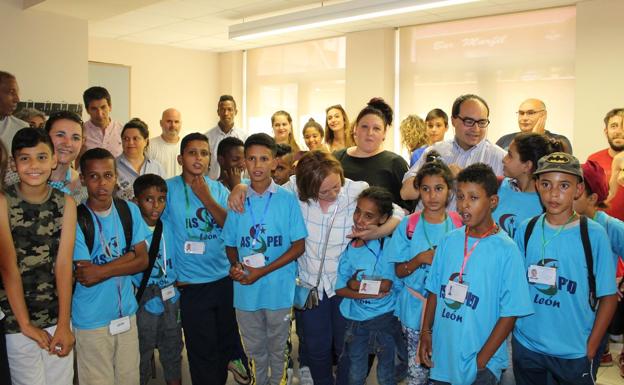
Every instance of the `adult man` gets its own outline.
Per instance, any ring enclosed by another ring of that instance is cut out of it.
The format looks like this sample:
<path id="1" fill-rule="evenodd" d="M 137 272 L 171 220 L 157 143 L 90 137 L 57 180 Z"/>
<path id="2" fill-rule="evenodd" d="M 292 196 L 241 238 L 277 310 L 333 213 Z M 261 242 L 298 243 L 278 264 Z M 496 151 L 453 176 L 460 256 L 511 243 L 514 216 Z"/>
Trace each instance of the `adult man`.
<path id="1" fill-rule="evenodd" d="M 179 144 L 180 140 L 179 133 L 181 129 L 181 115 L 179 111 L 173 108 L 169 108 L 162 112 L 162 117 L 160 121 L 160 125 L 162 129 L 162 134 L 156 138 L 152 138 L 147 149 L 147 154 L 149 158 L 157 160 L 165 169 L 165 179 L 181 174 L 182 168 L 176 159 L 180 151 Z"/>
<path id="2" fill-rule="evenodd" d="M 401 197 L 405 200 L 418 199 L 418 192 L 413 185 L 414 178 L 421 166 L 425 163 L 428 153 L 434 150 L 440 154 L 442 159 L 451 169 L 455 175 L 462 169 L 471 164 L 480 162 L 489 165 L 494 171 L 496 175 L 502 175 L 503 168 L 502 160 L 506 153 L 503 149 L 493 144 L 485 138 L 489 121 L 489 108 L 486 102 L 481 97 L 471 94 L 459 96 L 454 102 L 452 108 L 452 124 L 455 130 L 455 137 L 450 140 L 438 142 L 429 147 L 424 155 L 408 170 L 403 179 L 403 185 L 401 189 Z M 456 203 L 452 201 L 449 207 L 454 208 Z"/>
<path id="3" fill-rule="evenodd" d="M 104 148 L 111 152 L 116 159 L 122 152 L 121 130 L 123 126 L 121 123 L 113 121 L 110 116 L 112 109 L 111 97 L 108 91 L 102 87 L 96 86 L 88 89 L 83 93 L 83 101 L 90 120 L 84 123 L 84 131 L 85 141 L 82 152 L 92 148 Z"/>
<path id="4" fill-rule="evenodd" d="M 611 176 L 613 158 L 624 151 L 624 108 L 616 108 L 608 112 L 604 119 L 605 126 L 604 131 L 609 147 L 595 153 L 589 156 L 587 160 L 592 160 L 598 162 L 605 171 L 607 184 Z M 608 214 L 621 220 L 624 220 L 624 188 L 619 185 L 616 194 L 609 203 L 609 208 L 605 210 Z"/>
<path id="5" fill-rule="evenodd" d="M 12 116 L 12 114 L 15 110 L 19 101 L 19 88 L 15 76 L 7 72 L 0 71 L 0 139 L 6 148 L 10 150 L 13 137 L 18 130 L 25 127 L 29 127 L 29 123 Z"/>
<path id="6" fill-rule="evenodd" d="M 246 134 L 239 130 L 234 128 L 234 120 L 237 113 L 237 109 L 235 99 L 230 95 L 222 95 L 219 99 L 217 113 L 219 117 L 219 121 L 217 125 L 205 133 L 209 140 L 210 147 L 212 156 L 211 157 L 208 173 L 209 177 L 215 180 L 220 176 L 220 167 L 217 160 L 217 149 L 220 141 L 226 137 L 236 137 L 240 139 L 244 142 L 246 138 Z"/>
<path id="7" fill-rule="evenodd" d="M 545 129 L 545 122 L 547 117 L 547 113 L 545 103 L 538 99 L 534 99 L 530 98 L 522 102 L 517 112 L 520 131 L 504 135 L 495 143 L 500 147 L 507 150 L 515 136 L 521 132 L 533 132 L 546 135 L 547 136 L 561 141 L 563 146 L 563 151 L 572 154 L 572 147 L 570 142 L 565 136 L 553 133 Z"/>

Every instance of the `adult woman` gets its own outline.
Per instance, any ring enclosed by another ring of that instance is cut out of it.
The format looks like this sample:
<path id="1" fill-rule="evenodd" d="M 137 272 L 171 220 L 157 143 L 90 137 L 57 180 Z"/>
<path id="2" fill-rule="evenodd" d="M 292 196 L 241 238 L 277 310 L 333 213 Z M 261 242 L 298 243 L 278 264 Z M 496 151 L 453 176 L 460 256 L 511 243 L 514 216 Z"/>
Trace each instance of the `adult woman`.
<path id="1" fill-rule="evenodd" d="M 425 121 L 416 115 L 409 115 L 400 123 L 400 131 L 402 144 L 407 148 L 410 154 L 410 166 L 421 156 L 428 143 L 428 139 Z"/>
<path id="2" fill-rule="evenodd" d="M 330 151 L 336 151 L 344 148 L 353 146 L 354 144 L 353 134 L 348 117 L 343 107 L 340 104 L 331 106 L 326 109 L 325 141 L 330 148 Z"/>
<path id="3" fill-rule="evenodd" d="M 163 167 L 158 161 L 148 158 L 145 154 L 149 141 L 149 132 L 147 124 L 138 118 L 134 118 L 124 125 L 121 134 L 123 153 L 116 160 L 118 189 L 116 195 L 120 198 L 128 200 L 134 198 L 133 185 L 134 181 L 138 176 L 150 173 L 165 177 L 165 172 Z"/>
<path id="4" fill-rule="evenodd" d="M 339 309 L 341 298 L 335 295 L 338 260 L 350 240 L 346 237 L 358 237 L 364 239 L 373 239 L 391 233 L 403 217 L 403 210 L 394 204 L 393 217 L 380 227 L 373 227 L 361 232 L 355 232 L 353 228 L 353 216 L 358 195 L 369 186 L 366 182 L 355 182 L 344 177 L 341 165 L 332 155 L 325 151 L 315 150 L 304 154 L 297 165 L 296 172 L 284 186 L 297 194 L 308 232 L 304 254 L 298 258 L 299 277 L 302 281 L 315 285 L 320 273 L 318 288 L 320 302 L 318 306 L 297 313 L 297 327 L 305 341 L 303 354 L 310 369 L 315 385 L 333 385 L 332 362 L 334 352 L 340 357 L 343 345 L 346 322 Z M 238 185 L 231 193 L 228 203 L 233 210 L 240 211 L 244 209 L 246 185 Z M 348 362 L 340 359 L 335 384 L 342 385 L 348 382 Z"/>
<path id="5" fill-rule="evenodd" d="M 392 123 L 392 109 L 382 98 L 372 98 L 364 109 L 360 111 L 355 122 L 354 132 L 356 145 L 336 152 L 336 157 L 341 163 L 346 177 L 353 180 L 366 181 L 369 185 L 383 187 L 389 190 L 393 195 L 393 202 L 405 208 L 411 208 L 411 204 L 402 200 L 400 196 L 401 183 L 403 176 L 408 169 L 406 161 L 401 157 L 393 152 L 384 150 L 382 145 L 385 138 L 388 126 Z"/>
<path id="6" fill-rule="evenodd" d="M 313 118 L 310 118 L 304 126 L 302 131 L 304 139 L 306 145 L 310 151 L 317 150 L 326 150 L 326 146 L 323 144 L 323 140 L 324 134 L 323 129 L 320 124 L 316 122 Z"/>
<path id="7" fill-rule="evenodd" d="M 50 137 L 54 147 L 55 154 L 57 158 L 57 167 L 53 169 L 48 183 L 53 187 L 65 193 L 70 195 L 79 203 L 87 197 L 86 190 L 81 184 L 78 172 L 71 167 L 78 155 L 84 142 L 83 131 L 83 122 L 79 115 L 75 113 L 67 111 L 58 111 L 51 114 L 45 125 L 45 129 Z"/>
<path id="8" fill-rule="evenodd" d="M 293 132 L 291 115 L 285 111 L 281 110 L 274 113 L 271 117 L 271 122 L 273 130 L 276 143 L 281 144 L 286 144 L 290 145 L 294 155 L 300 152 L 300 148 L 295 140 Z"/>

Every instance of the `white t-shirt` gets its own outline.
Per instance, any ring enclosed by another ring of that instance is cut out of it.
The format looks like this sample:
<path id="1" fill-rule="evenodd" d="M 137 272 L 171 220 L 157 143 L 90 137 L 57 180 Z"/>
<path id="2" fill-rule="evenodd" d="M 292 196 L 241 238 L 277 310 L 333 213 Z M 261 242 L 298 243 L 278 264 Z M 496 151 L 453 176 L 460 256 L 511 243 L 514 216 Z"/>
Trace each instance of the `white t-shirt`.
<path id="1" fill-rule="evenodd" d="M 29 127 L 29 123 L 21 120 L 13 116 L 7 116 L 7 117 L 0 119 L 0 139 L 5 146 L 10 155 L 11 149 L 12 141 L 15 134 L 18 130 L 22 128 Z"/>
<path id="2" fill-rule="evenodd" d="M 147 154 L 149 158 L 158 161 L 163 166 L 165 173 L 164 179 L 168 179 L 181 174 L 182 172 L 182 166 L 177 162 L 177 157 L 180 153 L 180 140 L 176 143 L 168 143 L 160 136 L 150 139 L 148 148 L 147 149 Z"/>
<path id="3" fill-rule="evenodd" d="M 216 180 L 220 175 L 220 168 L 219 164 L 217 160 L 217 149 L 219 144 L 221 140 L 227 137 L 232 136 L 238 138 L 244 142 L 246 139 L 247 135 L 239 129 L 233 127 L 227 134 L 223 132 L 217 124 L 217 125 L 205 133 L 209 140 L 209 144 L 211 152 L 210 166 L 209 170 L 207 174 L 211 179 Z"/>

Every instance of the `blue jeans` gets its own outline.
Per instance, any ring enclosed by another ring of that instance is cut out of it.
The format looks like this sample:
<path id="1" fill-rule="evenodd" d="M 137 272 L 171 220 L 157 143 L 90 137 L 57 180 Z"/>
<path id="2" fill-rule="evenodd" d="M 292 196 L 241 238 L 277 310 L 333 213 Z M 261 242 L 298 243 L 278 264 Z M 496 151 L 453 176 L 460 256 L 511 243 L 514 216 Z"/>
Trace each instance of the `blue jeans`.
<path id="1" fill-rule="evenodd" d="M 478 369 L 476 378 L 472 385 L 496 385 L 498 382 L 496 377 L 488 368 Z M 448 383 L 434 380 L 430 380 L 430 385 L 451 385 Z M 544 384 L 539 384 L 542 385 Z"/>
<path id="2" fill-rule="evenodd" d="M 339 308 L 342 298 L 336 295 L 330 298 L 325 295 L 316 308 L 302 311 L 298 314 L 296 326 L 300 331 L 305 341 L 303 348 L 304 356 L 311 373 L 315 385 L 346 385 L 348 380 L 349 362 L 348 356 L 342 354 L 346 324 L 347 320 L 341 315 Z M 332 372 L 334 352 L 339 358 L 335 381 Z"/>
<path id="3" fill-rule="evenodd" d="M 400 324 L 398 320 L 392 313 L 392 311 L 369 320 L 363 321 L 348 320 L 345 336 L 345 352 L 350 360 L 349 385 L 365 385 L 368 368 L 368 356 L 370 352 L 377 356 L 377 378 L 379 385 L 392 385 L 396 384 L 394 372 L 395 364 L 396 342 L 402 335 Z"/>

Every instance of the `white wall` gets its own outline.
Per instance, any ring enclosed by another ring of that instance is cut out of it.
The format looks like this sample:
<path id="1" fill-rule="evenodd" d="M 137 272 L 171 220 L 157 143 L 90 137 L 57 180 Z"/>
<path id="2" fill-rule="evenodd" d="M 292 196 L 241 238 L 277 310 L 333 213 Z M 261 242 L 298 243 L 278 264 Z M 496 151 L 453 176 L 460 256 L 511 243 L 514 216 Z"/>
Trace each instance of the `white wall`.
<path id="1" fill-rule="evenodd" d="M 193 132 L 204 132 L 215 125 L 218 119 L 216 112 L 219 93 L 219 70 L 218 55 L 214 53 L 162 46 L 132 43 L 111 39 L 89 38 L 88 60 L 93 61 L 127 65 L 131 67 L 131 85 L 130 116 L 138 117 L 147 122 L 150 129 L 150 137 L 158 136 L 161 132 L 159 122 L 163 110 L 173 106 L 182 113 L 182 135 Z M 112 96 L 114 109 L 114 94 Z"/>
<path id="2" fill-rule="evenodd" d="M 0 6 L 0 69 L 16 75 L 21 90 L 20 95 L 22 100 L 51 101 L 65 101 L 69 103 L 82 103 L 82 93 L 87 86 L 88 75 L 87 66 L 87 21 L 34 10 L 22 10 L 22 0 L 1 0 Z"/>

